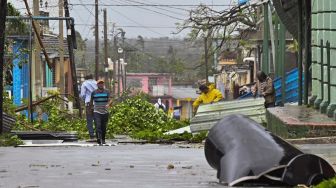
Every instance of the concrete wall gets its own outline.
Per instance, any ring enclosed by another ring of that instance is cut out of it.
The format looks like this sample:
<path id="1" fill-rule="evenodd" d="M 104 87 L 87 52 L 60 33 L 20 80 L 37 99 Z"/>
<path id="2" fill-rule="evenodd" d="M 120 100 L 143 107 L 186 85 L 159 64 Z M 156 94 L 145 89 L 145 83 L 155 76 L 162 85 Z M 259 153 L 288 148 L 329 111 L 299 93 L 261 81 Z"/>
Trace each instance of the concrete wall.
<path id="1" fill-rule="evenodd" d="M 311 101 L 315 108 L 320 110 L 323 113 L 327 113 L 328 116 L 336 118 L 336 60 L 336 22 L 334 21 L 336 18 L 336 4 L 334 0 L 318 0 L 311 4 L 312 8 L 312 90 L 313 100 Z M 328 61 L 326 43 L 329 42 L 331 47 L 330 54 L 330 67 L 326 65 Z M 330 83 L 328 80 L 328 70 L 330 70 Z M 328 100 L 330 97 L 330 101 Z M 330 93 L 329 91 L 330 86 Z"/>

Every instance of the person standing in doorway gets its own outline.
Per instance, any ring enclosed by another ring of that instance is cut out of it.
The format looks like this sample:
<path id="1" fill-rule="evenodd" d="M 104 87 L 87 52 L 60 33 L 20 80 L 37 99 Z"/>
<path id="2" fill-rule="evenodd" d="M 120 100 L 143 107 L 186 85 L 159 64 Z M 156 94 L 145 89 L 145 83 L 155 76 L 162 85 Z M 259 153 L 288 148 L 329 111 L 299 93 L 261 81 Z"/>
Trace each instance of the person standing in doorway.
<path id="1" fill-rule="evenodd" d="M 91 97 L 91 105 L 93 105 L 94 113 L 94 120 L 96 129 L 96 133 L 97 143 L 100 145 L 105 144 L 105 139 L 106 131 L 108 120 L 109 112 L 108 114 L 108 109 L 110 106 L 112 102 L 112 100 L 110 100 L 110 96 L 108 91 L 104 88 L 104 80 L 98 80 L 97 83 L 98 87 L 99 88 L 92 92 Z"/>
<path id="2" fill-rule="evenodd" d="M 93 91 L 97 89 L 97 84 L 95 80 L 93 80 L 93 76 L 92 74 L 85 76 L 85 81 L 82 83 L 80 93 L 80 97 L 84 100 L 85 104 L 86 114 L 87 128 L 89 133 L 90 139 L 89 141 L 94 141 L 95 135 L 94 136 L 93 119 L 93 109 L 91 105 L 90 106 L 91 99 L 91 95 Z"/>

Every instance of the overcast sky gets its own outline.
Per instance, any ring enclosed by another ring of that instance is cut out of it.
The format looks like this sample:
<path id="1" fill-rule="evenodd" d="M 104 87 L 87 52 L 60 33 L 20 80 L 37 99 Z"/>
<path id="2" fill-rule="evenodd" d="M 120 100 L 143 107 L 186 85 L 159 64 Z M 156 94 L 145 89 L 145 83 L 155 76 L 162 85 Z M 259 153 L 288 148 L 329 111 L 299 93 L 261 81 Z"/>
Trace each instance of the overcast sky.
<path id="1" fill-rule="evenodd" d="M 107 8 L 108 29 L 111 34 L 114 24 L 115 28 L 122 28 L 126 33 L 126 38 L 135 38 L 139 35 L 149 38 L 167 37 L 174 38 L 182 38 L 186 36 L 187 31 L 177 35 L 172 34 L 176 29 L 175 23 L 182 23 L 182 20 L 188 18 L 188 10 L 197 7 L 195 6 L 183 6 L 186 5 L 199 5 L 200 3 L 210 5 L 208 6 L 214 5 L 214 9 L 227 9 L 229 5 L 236 5 L 237 0 L 158 0 L 99 0 L 100 8 L 99 20 L 100 28 L 100 37 L 102 37 L 103 23 L 103 14 L 102 9 Z M 94 0 L 68 0 L 70 4 L 74 4 L 70 8 L 70 16 L 75 18 L 76 30 L 80 32 L 83 38 L 93 39 L 93 31 L 91 28 L 94 24 Z M 42 0 L 43 3 L 48 2 L 48 8 L 41 8 L 41 10 L 50 12 L 51 16 L 58 16 L 58 0 Z M 22 0 L 7 0 L 10 2 L 23 13 L 25 13 L 24 5 Z M 51 20 L 50 24 L 51 30 L 58 34 L 58 23 Z M 158 5 L 180 5 L 178 6 L 133 6 L 136 5 L 145 5 L 143 4 Z M 29 0 L 29 6 L 32 7 L 32 0 Z"/>

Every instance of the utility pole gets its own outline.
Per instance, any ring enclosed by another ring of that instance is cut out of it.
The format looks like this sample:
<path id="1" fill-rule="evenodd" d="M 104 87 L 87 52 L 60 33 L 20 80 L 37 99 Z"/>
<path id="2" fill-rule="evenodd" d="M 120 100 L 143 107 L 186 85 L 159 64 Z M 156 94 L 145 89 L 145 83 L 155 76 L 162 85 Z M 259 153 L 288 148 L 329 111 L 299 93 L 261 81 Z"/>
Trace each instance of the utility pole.
<path id="1" fill-rule="evenodd" d="M 107 15 L 106 8 L 102 11 L 104 11 L 104 56 L 105 64 L 104 68 L 105 66 L 104 72 L 105 70 L 105 87 L 108 88 L 109 88 L 108 75 L 108 52 L 107 45 L 108 47 L 107 32 Z"/>
<path id="2" fill-rule="evenodd" d="M 99 67 L 99 33 L 98 16 L 98 0 L 95 0 L 95 79 L 98 80 L 99 76 L 98 77 Z"/>
<path id="3" fill-rule="evenodd" d="M 0 10 L 2 10 L 0 13 L 0 134 L 4 133 L 3 132 L 3 76 L 4 54 L 5 50 L 4 46 L 5 40 L 5 29 L 6 25 L 5 24 L 6 20 L 7 8 L 7 0 L 0 0 Z"/>
<path id="4" fill-rule="evenodd" d="M 64 37 L 63 32 L 63 20 L 60 20 L 59 23 L 59 55 L 60 61 L 59 59 L 60 73 L 60 78 L 59 83 L 58 85 L 60 89 L 60 93 L 63 94 L 65 93 L 65 89 L 64 68 L 64 50 L 63 41 Z M 63 1 L 65 0 L 59 0 L 59 17 L 63 17 Z M 61 107 L 64 107 L 64 105 L 61 105 Z"/>
<path id="5" fill-rule="evenodd" d="M 264 39 L 263 40 L 263 51 L 262 64 L 261 68 L 263 72 L 267 75 L 269 74 L 269 32 L 268 7 L 268 2 L 267 2 L 263 4 L 264 22 L 263 34 Z"/>
<path id="6" fill-rule="evenodd" d="M 121 74 L 122 80 L 122 91 L 124 92 L 126 89 L 126 75 L 125 62 L 126 64 L 125 55 L 126 51 L 125 50 L 125 31 L 122 31 L 121 35 L 122 37 L 122 45 L 123 53 L 122 51 L 123 55 L 123 62 L 122 62 L 123 64 L 121 66 L 122 71 L 121 72 L 122 76 Z"/>
<path id="7" fill-rule="evenodd" d="M 120 63 L 120 55 L 118 51 L 117 53 L 117 63 L 118 61 L 117 70 L 117 75 L 118 79 L 117 77 L 118 82 L 117 84 L 118 86 L 118 90 L 117 88 L 118 93 L 118 97 L 120 97 L 120 68 L 121 70 Z M 119 52 L 119 49 L 118 50 Z"/>
<path id="8" fill-rule="evenodd" d="M 118 60 L 116 59 L 118 59 L 117 55 L 118 57 L 117 48 L 117 40 L 116 36 L 114 36 L 113 45 L 113 54 L 114 52 L 113 57 L 114 57 L 113 64 L 113 82 L 112 80 L 113 85 L 112 89 L 113 91 L 113 95 L 114 97 L 116 93 L 115 82 L 116 80 L 117 66 L 116 64 Z"/>
<path id="9" fill-rule="evenodd" d="M 33 77 L 35 78 L 33 84 L 35 86 L 35 90 L 32 90 L 36 92 L 34 92 L 33 97 L 42 95 L 41 94 L 42 86 L 42 78 L 41 76 L 43 75 L 41 69 L 42 71 L 41 56 L 41 47 L 38 40 L 38 36 L 40 31 L 40 22 L 37 22 L 36 26 L 36 30 L 34 36 L 34 46 L 33 48 L 35 51 L 33 58 L 34 56 L 33 71 Z M 34 16 L 38 16 L 40 15 L 39 10 L 39 0 L 33 0 L 33 14 Z"/>
<path id="10" fill-rule="evenodd" d="M 205 73 L 206 83 L 208 83 L 208 38 L 209 34 L 207 34 L 204 39 L 204 43 L 205 55 Z"/>
<path id="11" fill-rule="evenodd" d="M 77 47 L 75 33 L 74 24 L 74 20 L 66 20 L 67 38 L 69 54 L 70 64 L 71 73 L 73 85 L 73 89 L 75 101 L 77 103 L 75 103 L 79 111 L 79 117 L 82 117 L 82 113 L 79 95 L 79 90 L 77 81 L 76 70 L 75 64 L 74 55 L 73 49 L 76 49 Z M 64 0 L 65 17 L 70 18 L 70 15 L 68 5 L 68 1 L 66 0 Z"/>
<path id="12" fill-rule="evenodd" d="M 301 106 L 302 104 L 302 74 L 303 68 L 302 70 L 303 56 L 303 26 L 303 13 L 302 9 L 305 7 L 302 4 L 302 0 L 298 0 L 298 105 Z"/>

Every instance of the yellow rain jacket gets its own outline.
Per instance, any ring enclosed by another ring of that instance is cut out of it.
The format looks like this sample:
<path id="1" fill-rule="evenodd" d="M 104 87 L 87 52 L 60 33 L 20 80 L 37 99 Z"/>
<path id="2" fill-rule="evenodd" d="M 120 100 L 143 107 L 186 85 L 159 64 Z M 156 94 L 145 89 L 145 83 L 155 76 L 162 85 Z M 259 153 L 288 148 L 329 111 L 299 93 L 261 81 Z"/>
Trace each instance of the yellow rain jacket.
<path id="1" fill-rule="evenodd" d="M 197 109 L 200 104 L 207 104 L 212 102 L 216 102 L 220 101 L 223 97 L 222 98 L 222 94 L 217 88 L 216 90 L 214 84 L 211 84 L 208 86 L 209 90 L 207 94 L 206 92 L 206 94 L 202 92 L 200 96 L 194 101 L 193 105 L 194 111 Z"/>

